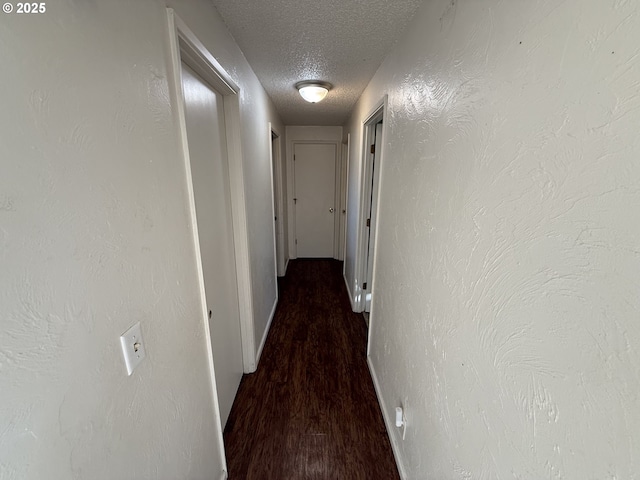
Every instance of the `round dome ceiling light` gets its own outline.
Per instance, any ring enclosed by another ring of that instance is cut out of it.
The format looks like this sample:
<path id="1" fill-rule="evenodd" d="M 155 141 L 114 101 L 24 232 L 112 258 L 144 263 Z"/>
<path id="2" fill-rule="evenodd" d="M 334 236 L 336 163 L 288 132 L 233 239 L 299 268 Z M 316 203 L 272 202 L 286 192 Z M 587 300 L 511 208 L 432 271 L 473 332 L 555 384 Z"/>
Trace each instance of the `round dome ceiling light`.
<path id="1" fill-rule="evenodd" d="M 326 96 L 328 92 L 332 87 L 331 83 L 320 81 L 303 81 L 296 83 L 295 86 L 305 101 L 312 103 L 317 103 L 323 100 Z"/>

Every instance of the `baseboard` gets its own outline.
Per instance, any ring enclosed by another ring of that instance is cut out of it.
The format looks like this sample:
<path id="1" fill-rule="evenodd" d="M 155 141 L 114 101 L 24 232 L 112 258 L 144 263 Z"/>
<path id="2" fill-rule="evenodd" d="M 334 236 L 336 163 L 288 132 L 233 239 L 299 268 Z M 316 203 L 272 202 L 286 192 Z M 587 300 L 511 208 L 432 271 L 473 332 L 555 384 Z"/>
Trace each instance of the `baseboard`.
<path id="1" fill-rule="evenodd" d="M 389 418 L 387 414 L 387 409 L 381 391 L 375 370 L 371 362 L 371 357 L 367 355 L 367 362 L 378 400 L 381 409 L 389 439 L 391 444 L 394 457 L 400 476 L 402 480 L 407 480 L 407 476 L 404 467 L 400 458 L 400 448 L 397 442 L 396 435 L 395 418 Z"/>
<path id="2" fill-rule="evenodd" d="M 220 476 L 220 480 L 227 480 L 228 478 L 228 474 L 226 470 L 223 470 L 223 471 Z"/>
<path id="3" fill-rule="evenodd" d="M 356 313 L 355 303 L 352 292 L 351 293 L 350 287 L 345 274 L 343 272 L 343 277 L 348 294 L 351 306 L 352 311 Z"/>
<path id="4" fill-rule="evenodd" d="M 262 337 L 256 356 L 256 369 L 257 369 L 264 346 L 266 342 L 267 337 L 270 330 L 271 326 L 275 313 L 278 303 L 278 296 L 276 293 L 276 297 L 272 309 L 270 313 L 268 322 Z"/>

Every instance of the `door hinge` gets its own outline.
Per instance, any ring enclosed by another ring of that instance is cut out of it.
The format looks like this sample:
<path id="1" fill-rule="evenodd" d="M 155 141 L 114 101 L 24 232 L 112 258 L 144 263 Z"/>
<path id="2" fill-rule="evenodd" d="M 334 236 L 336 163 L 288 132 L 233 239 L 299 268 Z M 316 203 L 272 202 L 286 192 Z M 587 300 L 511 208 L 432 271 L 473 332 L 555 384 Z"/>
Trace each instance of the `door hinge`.
<path id="1" fill-rule="evenodd" d="M 375 154 L 375 144 L 372 144 L 370 149 L 370 153 L 373 154 Z"/>
<path id="2" fill-rule="evenodd" d="M 294 162 L 296 160 L 296 156 L 294 154 L 293 158 Z"/>
<path id="3" fill-rule="evenodd" d="M 369 227 L 370 227 L 370 224 L 371 220 L 369 217 L 366 221 L 366 226 Z"/>
<path id="4" fill-rule="evenodd" d="M 297 245 L 298 244 L 298 240 L 296 238 L 295 240 L 295 244 Z"/>
<path id="5" fill-rule="evenodd" d="M 362 289 L 365 290 L 367 289 L 367 282 L 363 283 Z"/>
<path id="6" fill-rule="evenodd" d="M 297 204 L 297 198 L 293 198 L 294 204 Z"/>

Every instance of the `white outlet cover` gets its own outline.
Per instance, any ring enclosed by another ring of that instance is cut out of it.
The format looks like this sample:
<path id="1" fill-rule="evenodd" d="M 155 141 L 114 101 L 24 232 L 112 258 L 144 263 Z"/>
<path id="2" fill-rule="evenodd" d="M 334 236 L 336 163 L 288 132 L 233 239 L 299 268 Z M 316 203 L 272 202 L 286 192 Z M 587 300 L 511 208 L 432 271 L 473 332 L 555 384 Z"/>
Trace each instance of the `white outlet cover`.
<path id="1" fill-rule="evenodd" d="M 122 335 L 121 334 L 120 340 L 128 375 L 132 374 L 134 370 L 146 356 L 141 330 L 140 321 L 134 325 Z"/>

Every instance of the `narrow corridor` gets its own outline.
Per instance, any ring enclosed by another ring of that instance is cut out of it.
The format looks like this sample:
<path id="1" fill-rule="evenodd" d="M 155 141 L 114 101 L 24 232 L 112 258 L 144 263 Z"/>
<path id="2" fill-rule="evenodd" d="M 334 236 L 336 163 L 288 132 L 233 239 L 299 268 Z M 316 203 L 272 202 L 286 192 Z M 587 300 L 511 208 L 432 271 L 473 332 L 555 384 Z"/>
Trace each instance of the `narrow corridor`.
<path id="1" fill-rule="evenodd" d="M 230 480 L 327 479 L 371 479 L 382 480 L 399 478 L 366 361 L 366 327 L 362 317 L 352 312 L 342 276 L 342 263 L 334 260 L 299 260 L 290 261 L 287 274 L 280 284 L 280 300 L 257 372 L 243 377 L 224 434 Z"/>

